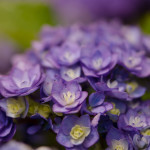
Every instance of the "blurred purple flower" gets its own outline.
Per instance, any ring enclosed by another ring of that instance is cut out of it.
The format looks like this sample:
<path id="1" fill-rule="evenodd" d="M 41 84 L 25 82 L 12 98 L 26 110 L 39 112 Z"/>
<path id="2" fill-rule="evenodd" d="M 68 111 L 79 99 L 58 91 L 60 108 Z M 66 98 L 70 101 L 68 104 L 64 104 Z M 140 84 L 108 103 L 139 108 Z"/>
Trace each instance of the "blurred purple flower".
<path id="1" fill-rule="evenodd" d="M 83 65 L 82 68 L 84 72 L 85 75 L 88 76 L 97 77 L 101 75 L 109 73 L 115 66 L 117 63 L 117 55 L 111 52 L 110 47 L 104 45 L 100 45 L 97 47 L 86 47 L 82 49 L 81 56 L 81 61 Z"/>
<path id="2" fill-rule="evenodd" d="M 59 71 L 57 70 L 47 69 L 46 71 L 46 75 L 43 83 L 41 89 L 41 94 L 42 100 L 40 101 L 45 101 L 43 102 L 50 101 L 52 97 L 52 96 L 51 93 L 52 95 L 51 91 L 52 93 L 52 88 L 53 84 L 55 81 L 56 80 L 57 80 L 60 75 L 59 76 Z"/>
<path id="3" fill-rule="evenodd" d="M 7 97 L 5 98 L 16 96 L 21 96 L 30 95 L 28 94 L 32 93 L 38 89 L 40 85 L 43 81 L 44 77 L 44 75 L 39 65 L 38 64 L 34 66 L 31 64 L 29 67 L 25 68 L 20 68 L 14 67 L 8 75 L 1 76 L 1 82 L 0 80 L 1 87 L 0 89 L 2 96 Z"/>
<path id="4" fill-rule="evenodd" d="M 134 17 L 141 12 L 142 8 L 146 5 L 146 1 L 145 0 L 141 2 L 140 0 L 133 0 L 132 2 L 129 0 L 112 0 L 114 1 L 108 0 L 92 0 L 94 1 L 88 0 L 75 0 L 77 1 L 69 0 L 64 1 L 62 0 L 50 0 L 51 3 L 50 4 L 54 7 L 56 11 L 62 18 L 62 20 L 68 23 L 73 22 L 82 21 L 82 22 L 94 20 L 102 18 L 113 18 L 111 17 L 117 18 L 130 19 Z"/>

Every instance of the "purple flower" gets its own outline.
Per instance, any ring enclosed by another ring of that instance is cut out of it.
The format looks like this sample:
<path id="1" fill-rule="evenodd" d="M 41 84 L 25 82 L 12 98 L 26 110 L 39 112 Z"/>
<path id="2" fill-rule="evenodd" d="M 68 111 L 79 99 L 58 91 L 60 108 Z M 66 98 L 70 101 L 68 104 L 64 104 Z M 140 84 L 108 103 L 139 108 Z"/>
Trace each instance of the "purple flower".
<path id="1" fill-rule="evenodd" d="M 20 117 L 25 118 L 27 115 L 29 108 L 29 104 L 26 98 L 24 97 L 20 97 L 16 98 L 12 98 L 4 99 L 0 100 L 0 106 L 6 113 L 6 115 L 12 118 L 18 118 Z"/>
<path id="2" fill-rule="evenodd" d="M 12 57 L 12 63 L 13 67 L 17 68 L 16 67 L 22 70 L 25 70 L 31 68 L 36 65 L 39 64 L 39 60 L 38 58 L 32 50 L 28 51 L 24 54 L 17 54 Z"/>
<path id="3" fill-rule="evenodd" d="M 58 70 L 47 69 L 46 71 L 46 75 L 44 81 L 42 85 L 41 92 L 42 101 L 46 102 L 50 100 L 51 100 L 52 96 L 51 95 L 52 87 L 55 80 L 57 80 L 60 75 Z"/>
<path id="4" fill-rule="evenodd" d="M 42 59 L 42 65 L 46 67 L 54 68 L 58 69 L 62 66 L 70 66 L 75 64 L 79 61 L 80 57 L 80 49 L 81 49 L 77 44 L 73 43 L 65 43 L 60 47 L 58 46 L 52 47 L 50 51 L 49 50 Z"/>
<path id="5" fill-rule="evenodd" d="M 33 49 L 36 53 L 37 55 L 37 53 L 49 50 L 52 46 L 56 46 L 60 44 L 65 40 L 66 34 L 66 29 L 65 31 L 63 27 L 59 27 L 58 25 L 58 27 L 44 26 L 41 31 L 40 33 L 40 37 L 41 41 L 34 41 L 32 44 Z"/>
<path id="6" fill-rule="evenodd" d="M 139 28 L 136 26 L 123 26 L 121 29 L 122 36 L 133 46 L 136 48 L 140 48 L 141 47 L 142 49 L 142 34 L 140 28 Z"/>
<path id="7" fill-rule="evenodd" d="M 124 91 L 118 87 L 117 86 L 118 84 L 115 80 L 112 84 L 111 82 L 111 85 L 107 83 L 103 82 L 105 81 L 100 81 L 96 79 L 96 80 L 93 78 L 89 78 L 89 80 L 88 80 L 90 84 L 94 89 L 95 91 L 100 92 L 104 92 L 104 94 L 110 97 L 118 98 L 119 99 L 128 100 L 128 94 Z"/>
<path id="8" fill-rule="evenodd" d="M 113 107 L 114 106 L 110 103 L 106 102 L 104 102 L 105 97 L 104 93 L 99 92 L 93 93 L 89 96 L 89 105 L 86 106 L 86 102 L 83 107 L 83 111 L 84 111 L 89 114 L 91 115 L 95 115 L 99 113 L 102 114 L 103 114 L 108 111 L 112 109 Z"/>
<path id="9" fill-rule="evenodd" d="M 4 143 L 2 142 L 7 142 L 8 141 L 13 137 L 16 131 L 16 127 L 13 122 L 11 118 L 7 117 L 5 113 L 1 110 L 0 111 L 0 144 Z"/>
<path id="10" fill-rule="evenodd" d="M 107 82 L 107 86 L 112 89 L 112 93 L 113 95 L 113 91 L 115 88 L 119 90 L 117 91 L 121 93 L 120 94 L 125 92 L 129 95 L 128 96 L 127 100 L 131 101 L 130 100 L 138 98 L 144 95 L 146 90 L 146 88 L 139 85 L 136 81 L 132 81 L 128 82 L 129 81 L 124 82 L 120 82 L 116 80 L 115 80 L 111 82 L 110 81 L 109 79 Z"/>
<path id="11" fill-rule="evenodd" d="M 128 70 L 133 74 L 134 74 L 139 77 L 146 77 L 150 75 L 150 71 L 149 67 L 150 63 L 150 59 L 143 54 L 145 54 L 144 51 L 140 51 L 138 52 L 133 49 L 130 48 L 132 47 L 128 48 L 124 51 L 123 50 L 121 56 L 120 60 L 120 64 Z"/>
<path id="12" fill-rule="evenodd" d="M 78 146 L 83 146 L 85 149 L 90 147 L 98 141 L 99 137 L 99 135 L 96 128 L 91 126 L 90 117 L 88 115 L 84 115 L 79 118 L 77 116 L 71 115 L 66 117 L 65 117 L 62 122 L 59 132 L 56 138 L 58 142 L 59 143 L 67 148 L 77 149 L 75 148 Z"/>
<path id="13" fill-rule="evenodd" d="M 0 80 L 1 87 L 0 89 L 2 96 L 7 97 L 5 98 L 16 96 L 21 96 L 30 95 L 28 94 L 32 93 L 38 89 L 40 85 L 43 81 L 44 77 L 44 75 L 39 65 L 37 63 L 37 65 L 27 68 L 26 69 L 17 67 L 13 68 L 9 74 L 1 77 L 1 82 Z"/>
<path id="14" fill-rule="evenodd" d="M 116 80 L 112 80 L 112 82 L 109 78 L 107 81 L 99 80 L 98 78 L 98 80 L 93 78 L 89 78 L 89 82 L 94 89 L 95 90 L 100 92 L 104 92 L 104 94 L 108 95 L 108 96 L 116 98 L 121 99 L 128 101 L 130 101 L 134 99 L 138 98 L 144 95 L 146 90 L 146 88 L 141 86 L 135 81 L 120 81 L 119 77 L 118 79 L 117 77 Z"/>
<path id="15" fill-rule="evenodd" d="M 61 80 L 58 80 L 53 83 L 52 92 L 52 96 L 54 103 L 53 107 L 53 111 L 59 113 L 64 113 L 68 114 L 69 113 L 75 113 L 79 111 L 81 107 L 82 104 L 86 98 L 88 94 L 86 91 L 82 91 L 81 86 L 76 82 L 75 81 L 69 82 L 64 81 L 60 79 Z"/>
<path id="16" fill-rule="evenodd" d="M 126 102 L 121 101 L 117 99 L 108 99 L 108 102 L 112 104 L 113 106 L 113 108 L 109 111 L 107 113 L 111 120 L 114 120 L 112 121 L 117 122 L 118 119 L 120 115 L 125 113 L 127 108 L 127 107 L 125 103 Z"/>
<path id="17" fill-rule="evenodd" d="M 83 65 L 82 68 L 86 76 L 99 77 L 101 75 L 109 73 L 115 66 L 117 64 L 118 58 L 117 60 L 117 55 L 111 52 L 110 47 L 109 47 L 105 45 L 100 45 L 97 47 L 86 47 L 82 49 L 81 57 L 81 61 Z"/>
<path id="18" fill-rule="evenodd" d="M 125 114 L 123 114 L 119 116 L 118 125 L 119 128 L 122 129 L 126 130 L 127 131 L 132 131 L 141 130 L 148 126 L 149 126 L 150 121 L 149 120 L 149 116 L 148 118 L 145 114 L 141 113 L 137 113 L 139 112 L 135 110 L 131 110 L 131 109 Z"/>
<path id="19" fill-rule="evenodd" d="M 76 65 L 77 66 L 67 67 L 62 67 L 60 70 L 60 74 L 62 79 L 64 79 L 66 81 L 77 81 L 78 83 L 83 82 L 87 79 L 83 78 L 85 77 L 81 77 L 81 67 Z"/>
<path id="20" fill-rule="evenodd" d="M 113 127 L 109 130 L 109 131 L 106 137 L 107 145 L 108 143 L 109 148 L 106 149 L 109 150 L 113 150 L 111 149 L 115 150 L 120 149 L 129 150 L 133 150 L 133 148 L 130 142 L 129 141 L 129 140 L 124 133 L 120 130 Z"/>

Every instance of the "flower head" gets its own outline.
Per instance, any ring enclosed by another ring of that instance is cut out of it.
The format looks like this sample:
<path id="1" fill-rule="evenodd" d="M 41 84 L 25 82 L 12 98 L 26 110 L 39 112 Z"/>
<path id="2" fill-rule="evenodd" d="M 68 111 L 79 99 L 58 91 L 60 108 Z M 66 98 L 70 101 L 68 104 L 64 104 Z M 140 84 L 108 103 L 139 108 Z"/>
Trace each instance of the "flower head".
<path id="1" fill-rule="evenodd" d="M 18 96 L 25 96 L 30 94 L 31 93 L 32 93 L 38 89 L 40 85 L 43 81 L 44 77 L 44 75 L 39 65 L 38 64 L 35 66 L 30 66 L 30 67 L 26 69 L 22 68 L 18 68 L 18 67 L 12 69 L 10 73 L 8 75 L 4 76 L 1 77 L 1 81 L 0 82 L 1 86 L 0 90 L 2 95 L 7 98 L 9 97 Z"/>
<path id="2" fill-rule="evenodd" d="M 20 117 L 25 118 L 27 114 L 29 107 L 29 105 L 27 99 L 22 97 L 17 97 L 19 98 L 12 98 L 4 99 L 0 101 L 0 107 L 6 112 L 7 116 L 14 118 L 18 118 Z"/>
<path id="3" fill-rule="evenodd" d="M 86 91 L 82 91 L 81 88 L 81 87 L 78 83 L 74 81 L 70 82 L 68 82 L 61 80 L 55 81 L 52 88 L 52 97 L 54 101 L 53 110 L 54 112 L 69 113 L 74 113 L 79 111 L 81 107 L 81 105 L 84 101 L 86 98 L 88 94 Z"/>
<path id="4" fill-rule="evenodd" d="M 63 121 L 62 122 L 59 132 L 56 138 L 59 143 L 67 148 L 76 148 L 77 146 L 81 146 L 81 145 L 85 148 L 87 148 L 93 145 L 99 138 L 96 128 L 92 127 L 90 121 L 90 119 L 88 115 L 84 115 L 79 118 L 75 116 L 69 116 L 65 117 Z M 65 143 L 64 141 L 65 139 Z M 91 138 L 92 137 L 94 138 Z"/>

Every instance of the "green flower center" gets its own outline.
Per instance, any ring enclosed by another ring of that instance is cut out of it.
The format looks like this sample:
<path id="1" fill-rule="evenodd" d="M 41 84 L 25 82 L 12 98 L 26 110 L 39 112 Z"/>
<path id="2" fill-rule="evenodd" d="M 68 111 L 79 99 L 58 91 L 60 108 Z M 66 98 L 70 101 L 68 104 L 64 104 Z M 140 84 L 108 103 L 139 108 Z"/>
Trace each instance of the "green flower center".
<path id="1" fill-rule="evenodd" d="M 124 147 L 121 145 L 116 145 L 116 147 L 112 150 L 124 150 Z"/>
<path id="2" fill-rule="evenodd" d="M 25 110 L 25 106 L 26 108 L 24 100 L 22 98 L 18 99 L 9 98 L 11 99 L 7 99 L 7 106 L 8 112 L 6 112 L 13 115 L 13 117 L 19 117 Z"/>
<path id="3" fill-rule="evenodd" d="M 73 139 L 77 140 L 81 138 L 84 134 L 84 131 L 81 126 L 77 125 L 75 125 L 72 129 L 70 133 L 70 135 Z"/>
<path id="4" fill-rule="evenodd" d="M 112 143 L 112 150 L 127 150 L 127 145 L 126 144 L 128 143 L 125 143 L 121 140 L 114 140 Z"/>
<path id="5" fill-rule="evenodd" d="M 108 112 L 114 115 L 118 115 L 119 117 L 120 113 L 120 110 L 117 108 L 116 107 L 115 103 L 111 103 L 113 104 L 113 109 L 112 109 Z"/>
<path id="6" fill-rule="evenodd" d="M 38 103 L 30 99 L 28 102 L 29 102 L 29 108 L 28 113 L 31 115 L 35 114 L 36 113 L 37 113 L 39 105 Z"/>
<path id="7" fill-rule="evenodd" d="M 142 135 L 146 136 L 150 136 L 150 129 L 148 129 L 146 130 L 141 132 Z"/>
<path id="8" fill-rule="evenodd" d="M 38 113 L 44 117 L 47 118 L 49 117 L 51 111 L 50 106 L 46 104 L 43 104 L 39 106 Z"/>
<path id="9" fill-rule="evenodd" d="M 135 82 L 131 82 L 127 84 L 126 89 L 127 93 L 129 94 L 135 91 L 138 86 L 139 85 Z"/>
<path id="10" fill-rule="evenodd" d="M 10 104 L 7 105 L 7 106 L 9 110 L 10 113 L 15 114 L 19 112 L 20 105 L 17 103 L 13 103 L 15 104 L 12 103 Z"/>

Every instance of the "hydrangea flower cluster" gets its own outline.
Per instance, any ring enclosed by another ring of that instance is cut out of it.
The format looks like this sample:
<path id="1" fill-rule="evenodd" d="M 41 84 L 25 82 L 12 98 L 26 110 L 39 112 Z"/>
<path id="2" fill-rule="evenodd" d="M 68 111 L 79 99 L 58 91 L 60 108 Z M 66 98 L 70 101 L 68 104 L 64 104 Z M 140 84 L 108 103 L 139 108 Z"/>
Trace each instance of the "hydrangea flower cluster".
<path id="1" fill-rule="evenodd" d="M 27 129 L 28 134 L 34 134 L 38 131 L 44 129 L 51 130 L 57 134 L 56 138 L 57 142 L 68 150 L 86 150 L 97 143 L 101 143 L 106 138 L 107 146 L 103 144 L 109 150 L 127 150 L 150 149 L 150 100 L 142 101 L 144 95 L 149 88 L 149 83 L 144 81 L 149 81 L 150 71 L 150 60 L 149 56 L 150 52 L 150 37 L 143 35 L 139 28 L 135 26 L 124 26 L 118 22 L 100 22 L 87 25 L 78 24 L 67 27 L 55 27 L 45 26 L 42 30 L 39 41 L 34 41 L 31 48 L 27 53 L 14 56 L 12 60 L 12 70 L 6 75 L 0 75 L 0 91 L 1 95 L 0 106 L 0 144 L 9 140 L 15 133 L 15 126 L 11 118 L 15 120 L 19 118 L 28 118 L 41 120 L 37 123 Z"/>

